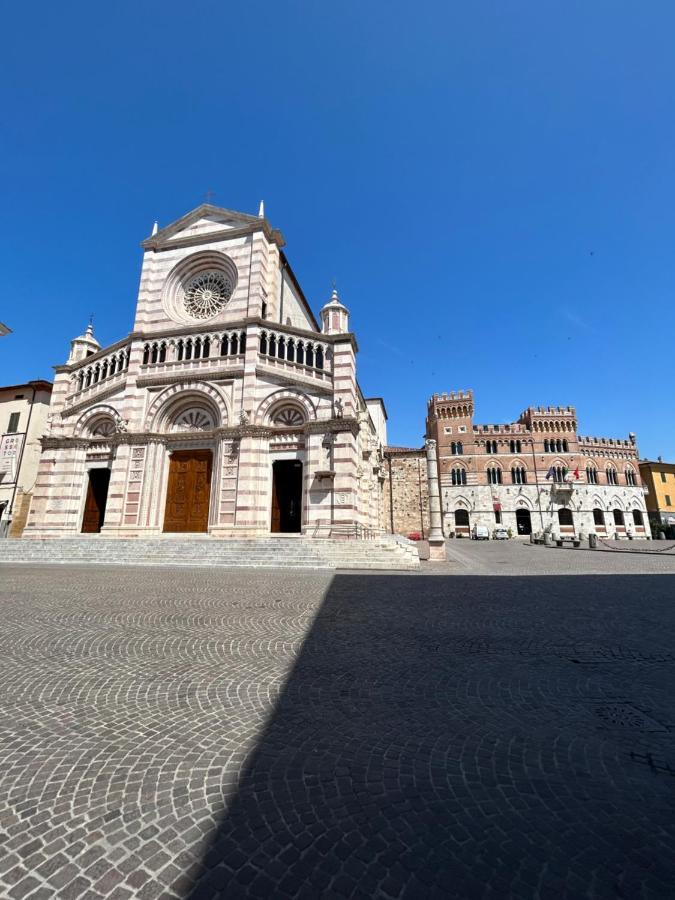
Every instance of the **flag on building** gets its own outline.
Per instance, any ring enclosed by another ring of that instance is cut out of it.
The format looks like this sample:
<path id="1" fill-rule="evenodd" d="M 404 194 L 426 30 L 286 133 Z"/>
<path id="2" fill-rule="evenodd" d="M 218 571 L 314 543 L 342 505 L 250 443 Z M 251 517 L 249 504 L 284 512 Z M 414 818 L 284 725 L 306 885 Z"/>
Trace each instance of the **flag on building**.
<path id="1" fill-rule="evenodd" d="M 553 478 L 555 475 L 555 470 L 553 466 L 551 466 L 548 471 L 546 475 L 546 479 Z"/>

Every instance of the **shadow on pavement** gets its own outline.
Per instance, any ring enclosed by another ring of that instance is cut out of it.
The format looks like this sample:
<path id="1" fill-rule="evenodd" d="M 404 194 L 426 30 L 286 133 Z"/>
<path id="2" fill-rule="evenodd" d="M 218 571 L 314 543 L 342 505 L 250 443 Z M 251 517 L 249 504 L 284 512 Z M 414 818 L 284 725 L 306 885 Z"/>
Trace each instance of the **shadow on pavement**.
<path id="1" fill-rule="evenodd" d="M 218 897 L 667 897 L 675 881 L 675 781 L 674 712 L 673 635 L 675 580 L 672 576 L 454 577 L 336 575 L 282 693 L 207 852 L 190 899 Z"/>

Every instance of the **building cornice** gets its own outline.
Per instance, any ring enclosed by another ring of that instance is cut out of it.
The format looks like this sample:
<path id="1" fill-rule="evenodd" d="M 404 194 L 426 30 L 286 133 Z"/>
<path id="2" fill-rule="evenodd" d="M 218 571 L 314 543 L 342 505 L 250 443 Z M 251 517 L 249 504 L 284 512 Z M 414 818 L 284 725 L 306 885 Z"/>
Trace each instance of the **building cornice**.
<path id="1" fill-rule="evenodd" d="M 194 369 L 181 373 L 168 373 L 164 375 L 144 375 L 136 377 L 136 384 L 141 387 L 163 386 L 170 384 L 185 384 L 203 380 L 224 382 L 233 380 L 238 377 L 243 377 L 245 369 L 241 366 L 234 368 L 214 369 L 204 370 Z"/>
<path id="2" fill-rule="evenodd" d="M 304 424 L 302 428 L 265 426 L 254 424 L 241 424 L 234 426 L 226 426 L 206 431 L 160 433 L 147 431 L 137 432 L 122 431 L 100 439 L 95 438 L 46 436 L 41 438 L 42 450 L 71 448 L 98 449 L 123 445 L 142 445 L 153 442 L 168 444 L 188 441 L 198 443 L 222 439 L 237 440 L 247 437 L 260 437 L 267 438 L 301 432 L 307 434 L 343 433 L 348 432 L 357 435 L 359 428 L 358 420 L 354 416 L 311 421 Z"/>
<path id="3" fill-rule="evenodd" d="M 110 397 L 119 392 L 127 384 L 127 379 L 124 378 L 111 385 L 107 388 L 72 405 L 64 408 L 61 413 L 61 417 L 65 418 L 88 407 L 96 405 L 102 400 Z"/>
<path id="4" fill-rule="evenodd" d="M 285 241 L 281 232 L 272 228 L 266 220 L 256 220 L 255 222 L 236 228 L 225 228 L 214 231 L 208 231 L 182 237 L 163 237 L 160 233 L 141 242 L 141 247 L 147 251 L 160 252 L 210 243 L 223 242 L 262 232 L 269 242 L 281 247 L 285 246 Z"/>

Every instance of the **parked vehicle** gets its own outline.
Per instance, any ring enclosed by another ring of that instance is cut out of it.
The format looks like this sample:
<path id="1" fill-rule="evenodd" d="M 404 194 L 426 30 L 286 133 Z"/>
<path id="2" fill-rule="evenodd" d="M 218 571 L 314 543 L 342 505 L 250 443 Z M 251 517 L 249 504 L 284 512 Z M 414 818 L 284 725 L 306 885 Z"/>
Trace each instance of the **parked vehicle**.
<path id="1" fill-rule="evenodd" d="M 497 526 L 493 532 L 493 539 L 498 540 L 508 540 L 510 536 L 507 528 L 501 526 Z"/>
<path id="2" fill-rule="evenodd" d="M 477 524 L 473 526 L 472 535 L 472 539 L 477 540 L 488 540 L 490 539 L 488 527 L 484 525 L 479 525 Z"/>

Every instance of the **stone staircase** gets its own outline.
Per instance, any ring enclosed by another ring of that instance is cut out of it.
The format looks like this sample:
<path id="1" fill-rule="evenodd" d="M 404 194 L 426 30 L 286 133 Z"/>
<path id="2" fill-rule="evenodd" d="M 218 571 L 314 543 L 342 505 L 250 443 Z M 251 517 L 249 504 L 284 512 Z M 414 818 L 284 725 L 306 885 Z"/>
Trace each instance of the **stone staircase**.
<path id="1" fill-rule="evenodd" d="M 0 563 L 94 564 L 117 565 L 273 568 L 314 568 L 378 570 L 419 570 L 419 559 L 416 545 L 402 538 L 386 535 L 370 540 L 293 537 L 231 538 L 164 536 L 131 539 L 102 537 L 98 534 L 69 538 L 0 540 Z"/>

